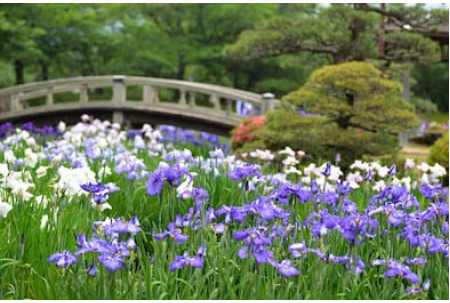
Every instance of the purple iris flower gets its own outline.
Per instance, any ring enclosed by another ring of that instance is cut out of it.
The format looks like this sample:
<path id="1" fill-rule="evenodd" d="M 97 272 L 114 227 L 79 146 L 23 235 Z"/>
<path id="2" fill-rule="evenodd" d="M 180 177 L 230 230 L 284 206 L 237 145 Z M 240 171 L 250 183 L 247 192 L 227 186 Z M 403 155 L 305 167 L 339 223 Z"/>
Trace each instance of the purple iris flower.
<path id="1" fill-rule="evenodd" d="M 437 216 L 448 217 L 449 213 L 449 204 L 439 201 L 436 203 L 430 203 L 426 210 L 420 214 L 423 221 L 429 221 L 434 220 Z"/>
<path id="2" fill-rule="evenodd" d="M 417 258 L 409 259 L 411 258 L 406 258 L 405 261 L 405 263 L 413 265 L 423 265 L 428 261 L 424 258 Z"/>
<path id="3" fill-rule="evenodd" d="M 355 274 L 361 274 L 364 270 L 366 266 L 364 262 L 360 259 L 356 260 L 356 262 L 355 262 L 352 257 L 347 264 L 347 268 L 352 272 Z"/>
<path id="4" fill-rule="evenodd" d="M 448 195 L 448 191 L 447 190 L 443 188 L 442 184 L 438 184 L 434 184 L 433 185 L 427 184 L 424 185 L 419 188 L 420 191 L 423 196 L 428 199 L 432 199 L 436 197 L 438 197 L 442 195 L 444 196 Z"/>
<path id="5" fill-rule="evenodd" d="M 350 200 L 346 197 L 345 196 L 343 203 L 342 209 L 343 213 L 353 214 L 358 212 L 358 208 L 356 203 Z"/>
<path id="6" fill-rule="evenodd" d="M 177 228 L 176 227 L 176 223 L 172 222 L 168 224 L 168 230 L 164 231 L 163 233 L 155 234 L 154 233 L 154 238 L 157 240 L 165 239 L 168 235 L 169 236 L 174 239 L 177 243 L 184 243 L 188 240 L 188 236 L 183 234 L 182 235 L 181 229 Z"/>
<path id="7" fill-rule="evenodd" d="M 291 260 L 282 260 L 276 267 L 280 274 L 286 277 L 290 277 L 294 276 L 302 274 L 301 273 L 299 270 L 292 266 L 292 264 Z"/>
<path id="8" fill-rule="evenodd" d="M 291 213 L 274 204 L 270 203 L 264 202 L 264 199 L 259 199 L 251 203 L 248 207 L 248 212 L 251 214 L 259 217 L 266 221 L 269 221 L 275 219 L 281 219 L 284 223 L 288 224 L 288 217 Z"/>
<path id="9" fill-rule="evenodd" d="M 162 189 L 164 181 L 163 182 L 163 177 L 161 174 L 157 173 L 149 173 L 149 178 L 146 184 L 146 191 L 148 195 L 152 196 L 159 195 Z"/>
<path id="10" fill-rule="evenodd" d="M 259 264 L 268 263 L 266 262 L 272 263 L 273 261 L 273 255 L 274 255 L 273 251 L 268 250 L 262 245 L 255 245 L 251 247 L 251 253 L 255 258 L 256 262 Z M 238 251 L 238 257 L 242 259 L 244 259 L 248 258 L 249 252 L 249 247 L 247 246 L 242 246 Z"/>
<path id="11" fill-rule="evenodd" d="M 353 214 L 342 218 L 339 223 L 339 228 L 343 236 L 346 240 L 350 241 L 352 245 L 358 245 L 362 243 L 362 239 L 359 237 L 367 237 L 372 238 L 375 236 L 377 229 L 377 219 L 371 219 L 368 215 Z"/>
<path id="12" fill-rule="evenodd" d="M 104 226 L 103 231 L 106 236 L 109 236 L 113 234 L 121 234 L 130 233 L 131 235 L 135 235 L 141 231 L 140 224 L 136 216 L 135 216 L 128 222 L 124 221 L 120 218 L 116 218 L 116 219 L 110 221 L 109 225 Z"/>
<path id="13" fill-rule="evenodd" d="M 221 149 L 217 149 L 213 151 L 208 152 L 210 153 L 209 154 L 211 158 L 224 159 L 224 156 L 225 158 L 223 151 Z"/>
<path id="14" fill-rule="evenodd" d="M 146 190 L 147 194 L 152 196 L 159 195 L 162 189 L 165 180 L 171 187 L 176 187 L 181 184 L 182 178 L 185 175 L 189 177 L 192 181 L 192 176 L 187 170 L 184 166 L 177 164 L 170 166 L 164 163 L 159 166 L 154 172 L 149 173 L 149 178 L 146 184 Z"/>
<path id="15" fill-rule="evenodd" d="M 170 270 L 171 272 L 175 272 L 176 270 L 181 269 L 185 267 L 202 268 L 204 263 L 202 258 L 197 256 L 191 257 L 190 258 L 187 253 L 182 256 L 176 256 L 174 261 L 172 262 L 170 266 Z"/>
<path id="16" fill-rule="evenodd" d="M 335 207 L 338 205 L 339 200 L 339 196 L 335 193 L 330 191 L 331 192 L 320 193 L 318 196 L 321 201 L 330 206 Z"/>
<path id="17" fill-rule="evenodd" d="M 313 248 L 307 248 L 307 252 L 310 253 L 312 253 L 319 257 L 322 260 L 327 261 L 327 259 L 325 255 L 326 254 L 321 251 L 321 250 Z"/>
<path id="18" fill-rule="evenodd" d="M 109 196 L 109 194 L 115 192 L 119 190 L 119 188 L 113 184 L 110 184 L 104 185 L 100 183 L 90 183 L 79 186 L 83 189 L 91 194 L 92 194 L 94 202 L 97 204 L 102 204 L 106 202 Z"/>
<path id="19" fill-rule="evenodd" d="M 247 230 L 234 231 L 233 234 L 233 238 L 238 241 L 244 241 L 247 246 L 254 245 L 258 246 L 259 245 L 271 245 L 272 241 L 268 238 L 266 237 L 264 233 L 258 230 L 254 229 L 245 229 Z"/>
<path id="20" fill-rule="evenodd" d="M 221 215 L 225 214 L 225 218 L 224 223 L 228 225 L 229 224 L 231 224 L 232 220 L 237 221 L 235 222 L 242 223 L 247 217 L 247 208 L 244 206 L 238 207 L 240 206 L 232 206 L 222 205 L 222 206 L 219 210 L 215 211 L 215 215 L 218 219 Z"/>
<path id="21" fill-rule="evenodd" d="M 55 262 L 55 267 L 66 268 L 72 264 L 76 264 L 78 263 L 78 259 L 71 253 L 67 251 L 62 251 L 64 252 L 59 252 L 55 253 L 48 258 L 46 262 Z"/>
<path id="22" fill-rule="evenodd" d="M 388 267 L 388 269 L 384 274 L 385 277 L 389 278 L 399 276 L 410 281 L 412 284 L 418 283 L 419 279 L 417 275 L 411 271 L 411 269 L 407 266 L 401 263 L 394 260 L 384 261 L 386 262 L 380 262 L 380 260 L 374 260 L 373 262 L 372 260 L 372 265 L 383 265 L 387 267 Z"/>
<path id="23" fill-rule="evenodd" d="M 370 201 L 371 204 L 389 204 L 387 203 L 397 204 L 402 207 L 407 209 L 414 205 L 420 206 L 415 197 L 410 194 L 406 186 L 401 186 L 396 185 L 392 186 L 388 186 L 383 189 L 380 193 L 372 197 Z"/>
<path id="24" fill-rule="evenodd" d="M 115 254 L 105 253 L 103 254 L 102 254 L 97 258 L 99 262 L 103 264 L 108 271 L 116 271 L 118 270 L 125 265 L 125 262 L 123 256 L 119 254 Z"/>
<path id="25" fill-rule="evenodd" d="M 341 161 L 341 156 L 338 152 L 335 157 L 335 162 L 338 163 Z"/>
<path id="26" fill-rule="evenodd" d="M 231 180 L 236 181 L 243 179 L 245 179 L 251 176 L 261 177 L 260 168 L 259 166 L 252 164 L 248 163 L 244 163 L 242 166 L 238 166 L 233 170 L 228 172 L 228 175 Z"/>
<path id="27" fill-rule="evenodd" d="M 81 187 L 82 189 L 90 193 L 92 193 L 94 194 L 102 192 L 108 188 L 106 186 L 99 183 L 87 183 L 89 184 L 81 185 Z"/>
<path id="28" fill-rule="evenodd" d="M 206 245 L 204 244 L 202 244 L 199 249 L 198 248 L 197 255 L 200 257 L 204 257 L 206 254 Z"/>
<path id="29" fill-rule="evenodd" d="M 328 162 L 327 161 L 324 171 L 321 172 L 323 176 L 324 175 L 326 177 L 330 176 L 331 172 L 331 164 Z"/>
<path id="30" fill-rule="evenodd" d="M 318 218 L 319 220 L 313 220 L 310 228 L 313 235 L 319 238 L 322 237 L 327 234 L 329 230 L 332 230 L 336 228 L 338 222 L 337 218 L 329 214 L 328 210 L 326 209 L 321 209 L 323 210 L 319 213 L 314 213 L 308 216 L 304 223 L 306 227 L 312 219 L 313 218 Z"/>
<path id="31" fill-rule="evenodd" d="M 363 180 L 367 181 L 371 181 L 372 179 L 372 171 L 369 169 L 363 179 Z"/>
<path id="32" fill-rule="evenodd" d="M 111 244 L 107 241 L 103 239 L 99 238 L 91 238 L 88 240 L 86 240 L 86 236 L 84 234 L 80 234 L 77 238 L 77 247 L 79 248 L 77 252 L 75 252 L 75 255 L 78 256 L 85 253 L 92 252 L 102 253 L 106 253 L 112 250 Z"/>
<path id="33" fill-rule="evenodd" d="M 94 265 L 89 266 L 87 270 L 87 274 L 90 276 L 94 276 L 93 277 L 97 276 L 97 269 L 96 265 L 92 264 Z"/>
<path id="34" fill-rule="evenodd" d="M 393 164 L 392 165 L 389 169 L 387 173 L 387 174 L 395 176 L 396 174 L 397 176 L 396 166 L 397 165 Z"/>
<path id="35" fill-rule="evenodd" d="M 347 182 L 344 184 L 343 182 L 339 182 L 338 184 L 337 182 L 337 189 L 338 195 L 343 196 L 348 196 L 353 190 L 354 189 L 350 186 L 349 182 Z"/>
<path id="36" fill-rule="evenodd" d="M 350 262 L 351 258 L 347 256 L 335 256 L 332 254 L 331 253 L 328 257 L 328 262 L 335 264 L 348 264 Z"/>
<path id="37" fill-rule="evenodd" d="M 210 226 L 211 230 L 217 235 L 223 234 L 224 233 L 226 229 L 226 225 L 222 223 L 212 223 Z"/>
<path id="38" fill-rule="evenodd" d="M 305 243 L 304 241 L 301 243 L 297 243 L 293 244 L 288 247 L 288 251 L 292 253 L 292 254 L 295 258 L 302 257 L 306 257 L 308 251 Z"/>
<path id="39" fill-rule="evenodd" d="M 196 203 L 196 205 L 195 203 L 196 209 L 194 210 L 200 210 L 204 202 L 209 200 L 209 196 L 208 191 L 202 188 L 198 188 L 196 187 L 191 189 L 187 189 L 179 194 L 178 197 L 180 200 L 184 200 L 189 197 L 194 199 Z"/>

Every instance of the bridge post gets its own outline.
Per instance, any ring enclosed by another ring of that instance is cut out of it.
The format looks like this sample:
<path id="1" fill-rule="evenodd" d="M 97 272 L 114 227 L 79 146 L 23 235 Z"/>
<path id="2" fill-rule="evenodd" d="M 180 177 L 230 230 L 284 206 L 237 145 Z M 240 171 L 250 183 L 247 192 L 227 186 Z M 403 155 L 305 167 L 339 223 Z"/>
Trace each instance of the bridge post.
<path id="1" fill-rule="evenodd" d="M 159 101 L 159 92 L 157 87 L 149 86 L 143 86 L 143 102 L 146 104 L 158 103 Z"/>
<path id="2" fill-rule="evenodd" d="M 80 100 L 79 101 L 84 104 L 88 102 L 88 85 L 85 83 L 84 82 L 81 86 L 79 96 Z"/>
<path id="3" fill-rule="evenodd" d="M 186 106 L 186 90 L 184 89 L 180 89 L 179 92 L 180 95 L 179 100 L 179 104 L 183 106 Z"/>
<path id="4" fill-rule="evenodd" d="M 226 99 L 226 116 L 230 116 L 232 113 L 232 104 L 233 106 L 232 102 L 234 102 L 230 99 Z"/>
<path id="5" fill-rule="evenodd" d="M 212 103 L 215 110 L 220 110 L 220 99 L 215 95 L 211 95 L 209 99 L 209 102 Z"/>
<path id="6" fill-rule="evenodd" d="M 120 105 L 121 105 L 125 104 L 126 98 L 126 87 L 124 82 L 125 78 L 125 76 L 114 76 L 113 79 L 113 93 L 112 100 L 115 106 Z"/>
<path id="7" fill-rule="evenodd" d="M 275 105 L 273 101 L 275 99 L 275 95 L 272 93 L 268 92 L 261 95 L 262 102 L 261 109 L 261 114 L 264 114 L 271 110 L 273 110 Z"/>
<path id="8" fill-rule="evenodd" d="M 126 87 L 124 82 L 125 78 L 125 76 L 114 76 L 113 79 L 113 92 L 112 101 L 114 109 L 112 118 L 112 122 L 122 124 L 124 121 L 124 117 L 123 112 L 121 108 L 121 106 L 125 105 L 126 101 Z"/>
<path id="9" fill-rule="evenodd" d="M 191 108 L 195 107 L 196 103 L 196 101 L 195 92 L 191 92 L 193 91 L 189 92 L 189 107 Z"/>
<path id="10" fill-rule="evenodd" d="M 398 135 L 399 144 L 402 148 L 403 147 L 408 145 L 408 141 L 409 137 L 408 132 L 399 132 Z"/>
<path id="11" fill-rule="evenodd" d="M 11 111 L 17 111 L 23 109 L 23 107 L 20 100 L 23 93 L 21 92 L 19 92 L 19 93 L 11 95 Z"/>
<path id="12" fill-rule="evenodd" d="M 54 104 L 53 93 L 53 89 L 51 86 L 48 90 L 46 97 L 46 105 L 49 106 L 53 105 Z"/>

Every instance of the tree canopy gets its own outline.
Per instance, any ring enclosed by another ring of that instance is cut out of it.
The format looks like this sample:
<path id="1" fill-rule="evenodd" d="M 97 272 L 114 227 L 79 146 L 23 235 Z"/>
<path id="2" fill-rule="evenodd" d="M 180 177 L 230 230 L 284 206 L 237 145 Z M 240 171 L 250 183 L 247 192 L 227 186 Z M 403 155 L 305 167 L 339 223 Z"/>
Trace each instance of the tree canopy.
<path id="1" fill-rule="evenodd" d="M 309 112 L 320 114 L 334 120 L 343 130 L 351 127 L 363 129 L 369 131 L 405 131 L 417 125 L 418 121 L 411 104 L 402 99 L 400 95 L 402 88 L 401 83 L 387 79 L 382 76 L 381 72 L 372 65 L 364 62 L 349 62 L 336 65 L 325 66 L 313 72 L 306 84 L 296 91 L 286 95 L 283 99 L 296 105 Z"/>
<path id="2" fill-rule="evenodd" d="M 73 76 L 119 74 L 173 78 L 220 84 L 261 93 L 274 92 L 278 98 L 297 88 L 305 82 L 312 71 L 326 64 L 377 59 L 389 67 L 395 64 L 427 64 L 436 61 L 438 50 L 427 34 L 438 26 L 442 20 L 448 20 L 448 10 L 429 9 L 423 6 L 387 5 L 386 10 L 380 10 L 379 5 L 349 4 L 330 5 L 285 3 L 263 4 L 75 4 L 31 4 L 0 4 L 0 86 Z M 426 84 L 418 83 L 418 87 L 412 87 L 416 95 L 426 98 L 430 97 L 444 108 L 448 101 L 448 94 L 434 92 Z M 385 34 L 386 48 L 383 57 L 379 54 L 377 44 L 380 37 L 379 26 L 382 17 L 402 30 Z M 449 72 L 431 74 L 431 83 L 444 83 Z M 415 78 L 420 76 L 416 68 L 408 67 Z"/>

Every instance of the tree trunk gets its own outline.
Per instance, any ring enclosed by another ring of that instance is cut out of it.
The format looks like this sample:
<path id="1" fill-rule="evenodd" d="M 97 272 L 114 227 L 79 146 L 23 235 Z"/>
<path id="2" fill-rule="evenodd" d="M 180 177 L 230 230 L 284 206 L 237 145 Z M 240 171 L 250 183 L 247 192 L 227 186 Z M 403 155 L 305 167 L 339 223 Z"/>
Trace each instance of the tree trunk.
<path id="1" fill-rule="evenodd" d="M 403 90 L 402 95 L 403 99 L 407 100 L 408 102 L 410 99 L 410 76 L 409 71 L 408 71 L 404 73 L 402 80 L 403 86 Z"/>
<path id="2" fill-rule="evenodd" d="M 14 61 L 15 73 L 16 85 L 23 84 L 24 82 L 24 73 L 25 65 L 23 61 L 18 59 Z"/>
<path id="3" fill-rule="evenodd" d="M 42 60 L 39 63 L 41 67 L 41 80 L 45 81 L 49 79 L 48 64 L 48 63 Z"/>
<path id="4" fill-rule="evenodd" d="M 183 81 L 185 72 L 186 65 L 184 61 L 184 56 L 185 55 L 181 54 L 179 56 L 177 72 L 176 78 Z"/>

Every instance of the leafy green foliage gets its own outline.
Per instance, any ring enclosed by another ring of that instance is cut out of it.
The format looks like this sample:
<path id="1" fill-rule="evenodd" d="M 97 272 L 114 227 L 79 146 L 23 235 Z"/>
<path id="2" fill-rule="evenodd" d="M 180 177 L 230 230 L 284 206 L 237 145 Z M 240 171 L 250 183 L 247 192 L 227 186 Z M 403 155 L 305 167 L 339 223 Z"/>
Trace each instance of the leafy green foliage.
<path id="1" fill-rule="evenodd" d="M 374 15 L 355 10 L 342 5 L 334 5 L 326 8 L 321 7 L 312 14 L 298 18 L 279 17 L 268 20 L 261 24 L 254 30 L 244 32 L 236 43 L 227 47 L 224 52 L 233 58 L 248 59 L 278 56 L 280 55 L 305 51 L 309 52 L 330 54 L 334 62 L 340 62 L 355 59 L 363 59 L 375 49 L 375 32 L 368 31 L 370 25 L 374 20 Z"/>
<path id="2" fill-rule="evenodd" d="M 434 143 L 430 150 L 430 161 L 434 163 L 438 163 L 444 167 L 446 168 L 447 172 L 449 171 L 449 132 L 447 132 L 439 139 Z M 446 183 L 448 184 L 448 174 L 447 175 Z"/>
<path id="3" fill-rule="evenodd" d="M 382 76 L 380 71 L 370 64 L 362 62 L 351 62 L 335 65 L 326 66 L 313 72 L 306 84 L 298 90 L 291 93 L 283 98 L 283 108 L 268 114 L 266 123 L 264 128 L 254 133 L 256 140 L 250 147 L 261 146 L 274 150 L 278 150 L 288 146 L 294 149 L 302 149 L 315 160 L 323 159 L 332 160 L 337 153 L 341 154 L 343 166 L 348 165 L 352 159 L 360 158 L 364 155 L 374 155 L 391 154 L 395 152 L 397 147 L 396 138 L 388 133 L 408 130 L 417 125 L 418 121 L 413 105 L 400 98 L 401 84 L 387 79 Z M 308 112 L 322 115 L 320 116 L 302 116 L 295 111 L 298 107 Z M 244 146 L 244 150 L 248 150 L 250 146 Z"/>
<path id="4" fill-rule="evenodd" d="M 411 99 L 412 104 L 414 105 L 419 116 L 430 116 L 438 112 L 438 108 L 437 104 L 429 100 L 420 98 L 419 97 L 415 97 Z"/>
<path id="5" fill-rule="evenodd" d="M 385 49 L 385 59 L 398 62 L 408 62 L 412 61 L 425 62 L 434 62 L 439 61 L 440 57 L 439 44 L 428 38 L 427 38 L 420 34 L 416 33 L 400 31 L 394 31 L 386 34 L 384 38 L 387 45 Z"/>
<path id="6" fill-rule="evenodd" d="M 370 131 L 402 131 L 412 128 L 419 123 L 410 103 L 405 102 L 399 95 L 401 84 L 384 78 L 379 70 L 369 63 L 357 62 L 350 62 L 336 65 L 326 66 L 314 72 L 304 86 L 284 97 L 285 100 L 298 106 L 307 111 L 324 115 L 338 123 L 340 128 L 355 127 Z"/>
<path id="7" fill-rule="evenodd" d="M 417 80 L 417 84 L 412 89 L 416 95 L 425 99 L 429 99 L 438 105 L 439 110 L 446 112 L 449 112 L 449 92 L 448 88 L 449 78 L 449 67 L 448 63 L 435 63 L 433 64 L 418 64 L 412 72 L 412 76 Z"/>
<path id="8" fill-rule="evenodd" d="M 260 148 L 267 148 L 273 150 L 280 150 L 287 146 L 295 150 L 301 150 L 305 151 L 310 160 L 323 161 L 327 160 L 332 161 L 338 152 L 341 156 L 341 164 L 344 168 L 350 165 L 355 158 L 362 158 L 363 155 L 376 155 L 394 153 L 396 150 L 396 137 L 383 133 L 366 132 L 355 129 L 343 129 L 339 128 L 338 124 L 325 117 L 306 117 L 299 115 L 294 111 L 282 110 L 278 110 L 268 114 L 265 128 L 255 132 L 256 140 L 250 144 L 245 144 L 240 152 L 250 150 L 255 147 Z"/>

